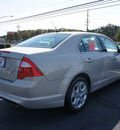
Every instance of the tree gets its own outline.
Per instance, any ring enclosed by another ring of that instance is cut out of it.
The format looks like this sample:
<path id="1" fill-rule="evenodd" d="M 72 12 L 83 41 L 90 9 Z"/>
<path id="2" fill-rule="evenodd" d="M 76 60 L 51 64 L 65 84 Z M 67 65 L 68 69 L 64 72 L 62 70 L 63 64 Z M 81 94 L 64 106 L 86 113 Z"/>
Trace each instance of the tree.
<path id="1" fill-rule="evenodd" d="M 39 29 L 35 31 L 35 35 L 43 34 L 42 33 L 42 29 Z"/>
<path id="2" fill-rule="evenodd" d="M 13 32 L 7 32 L 7 34 L 6 39 L 10 41 L 8 42 L 10 42 L 15 39 L 14 34 Z"/>
<path id="3" fill-rule="evenodd" d="M 119 29 L 116 35 L 116 39 L 119 43 L 120 41 L 120 29 Z"/>
<path id="4" fill-rule="evenodd" d="M 115 41 L 117 39 L 115 37 L 116 33 L 120 28 L 120 27 L 115 25 L 109 24 L 106 26 L 104 26 L 97 29 L 91 30 L 90 31 L 90 32 L 94 32 L 99 33 L 106 35 Z"/>
<path id="5" fill-rule="evenodd" d="M 20 33 L 24 41 L 25 40 L 27 39 L 30 38 L 31 34 L 30 31 L 21 31 Z"/>
<path id="6" fill-rule="evenodd" d="M 22 40 L 22 35 L 21 37 L 20 32 L 14 32 L 14 38 L 15 36 L 14 40 Z"/>

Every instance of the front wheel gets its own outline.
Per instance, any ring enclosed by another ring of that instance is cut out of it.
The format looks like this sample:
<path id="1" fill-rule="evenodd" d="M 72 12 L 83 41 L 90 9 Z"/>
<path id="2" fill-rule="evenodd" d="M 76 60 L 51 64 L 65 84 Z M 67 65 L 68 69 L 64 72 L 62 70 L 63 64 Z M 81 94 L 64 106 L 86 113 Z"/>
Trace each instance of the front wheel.
<path id="1" fill-rule="evenodd" d="M 70 85 L 66 95 L 65 102 L 65 106 L 72 111 L 76 112 L 81 110 L 85 104 L 88 96 L 88 90 L 89 86 L 87 80 L 85 78 L 79 77 L 75 79 L 74 79 Z"/>

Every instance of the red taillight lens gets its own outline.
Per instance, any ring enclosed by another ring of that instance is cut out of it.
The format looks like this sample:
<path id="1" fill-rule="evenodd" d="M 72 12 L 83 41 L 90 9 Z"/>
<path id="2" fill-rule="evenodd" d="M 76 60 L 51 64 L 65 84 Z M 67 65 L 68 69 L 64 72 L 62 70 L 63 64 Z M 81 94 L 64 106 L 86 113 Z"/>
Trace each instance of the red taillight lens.
<path id="1" fill-rule="evenodd" d="M 19 68 L 18 75 L 18 79 L 22 79 L 26 77 L 33 77 L 38 76 L 42 76 L 43 74 L 39 69 L 32 61 L 27 58 L 24 57 L 22 60 L 22 61 Z"/>
<path id="2" fill-rule="evenodd" d="M 0 50 L 0 54 L 1 52 L 4 53 L 10 53 L 10 51 L 6 51 Z"/>

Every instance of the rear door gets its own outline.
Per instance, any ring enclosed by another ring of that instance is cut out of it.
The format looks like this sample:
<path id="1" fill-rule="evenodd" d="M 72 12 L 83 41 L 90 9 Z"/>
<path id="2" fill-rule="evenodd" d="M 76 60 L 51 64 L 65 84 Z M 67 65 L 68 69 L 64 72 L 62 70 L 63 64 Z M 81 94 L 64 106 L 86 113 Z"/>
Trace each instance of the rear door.
<path id="1" fill-rule="evenodd" d="M 104 50 L 98 38 L 96 37 L 98 36 L 92 35 L 88 35 L 84 36 L 81 40 L 79 45 L 79 49 L 81 54 L 80 55 L 82 58 L 84 62 L 86 69 L 87 73 L 89 73 L 91 75 L 92 79 L 92 84 L 94 88 L 95 86 L 95 89 L 99 88 L 105 85 L 107 84 L 105 83 L 108 83 L 109 78 L 110 74 L 111 62 L 111 58 L 108 54 L 107 56 L 106 50 Z"/>

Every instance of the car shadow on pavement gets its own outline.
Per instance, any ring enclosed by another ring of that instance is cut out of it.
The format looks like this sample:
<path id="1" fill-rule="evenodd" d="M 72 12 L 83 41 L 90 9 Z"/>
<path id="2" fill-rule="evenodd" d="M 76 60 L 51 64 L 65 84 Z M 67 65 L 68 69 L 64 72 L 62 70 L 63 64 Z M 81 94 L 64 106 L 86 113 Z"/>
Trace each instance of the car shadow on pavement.
<path id="1" fill-rule="evenodd" d="M 118 82 L 112 83 L 112 84 L 89 95 L 89 97 L 88 101 L 85 106 L 80 112 L 76 113 L 71 113 L 63 108 L 64 107 L 58 108 L 47 109 L 37 110 L 33 110 L 20 107 L 18 108 L 14 107 L 9 103 L 3 100 L 0 100 L 0 130 L 7 130 L 7 129 L 11 130 L 15 129 L 20 130 L 61 130 L 59 129 L 65 130 L 108 130 L 117 129 L 115 128 L 119 127 L 120 116 L 120 80 L 116 81 Z"/>

